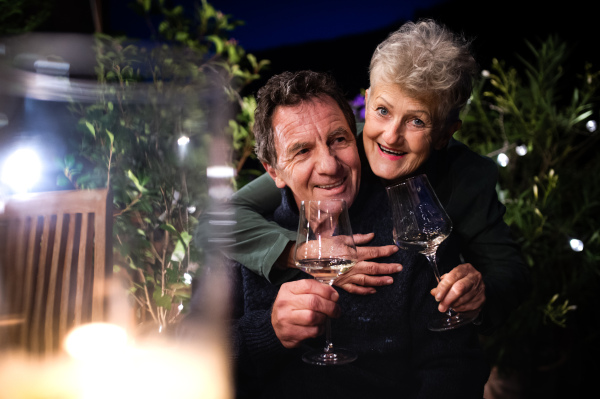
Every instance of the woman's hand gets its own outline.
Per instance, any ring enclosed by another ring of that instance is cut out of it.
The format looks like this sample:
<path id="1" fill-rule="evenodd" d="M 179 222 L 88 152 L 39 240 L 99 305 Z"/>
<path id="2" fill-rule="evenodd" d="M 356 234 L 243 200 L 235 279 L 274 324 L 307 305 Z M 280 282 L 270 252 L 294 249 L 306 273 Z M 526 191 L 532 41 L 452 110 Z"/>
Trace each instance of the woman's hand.
<path id="1" fill-rule="evenodd" d="M 448 273 L 441 276 L 441 280 L 436 288 L 432 289 L 431 293 L 439 303 L 438 308 L 439 312 L 446 312 L 449 307 L 458 312 L 475 311 L 481 311 L 485 300 L 485 285 L 483 281 L 481 273 L 474 268 L 471 264 L 467 263 L 457 266 Z"/>
<path id="2" fill-rule="evenodd" d="M 393 283 L 393 279 L 389 274 L 397 273 L 402 270 L 402 265 L 395 263 L 386 263 L 368 262 L 366 260 L 389 256 L 398 251 L 397 246 L 391 245 L 376 247 L 360 247 L 359 245 L 367 243 L 373 239 L 374 233 L 368 234 L 354 234 L 354 240 L 357 247 L 359 262 L 347 273 L 339 277 L 335 280 L 334 285 L 343 289 L 350 293 L 364 295 L 372 294 L 376 292 L 375 287 L 389 285 Z"/>

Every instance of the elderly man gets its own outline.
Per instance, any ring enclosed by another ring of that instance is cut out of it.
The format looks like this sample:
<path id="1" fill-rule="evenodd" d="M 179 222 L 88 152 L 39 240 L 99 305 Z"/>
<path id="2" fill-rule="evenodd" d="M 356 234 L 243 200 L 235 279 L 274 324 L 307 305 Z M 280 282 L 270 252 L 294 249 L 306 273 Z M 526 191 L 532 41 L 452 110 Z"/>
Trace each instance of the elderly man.
<path id="1" fill-rule="evenodd" d="M 427 320 L 438 312 L 429 292 L 432 284 L 432 274 L 423 257 L 403 250 L 381 259 L 391 275 L 402 263 L 404 270 L 394 274 L 393 283 L 381 287 L 375 295 L 356 295 L 324 285 L 297 271 L 294 280 L 277 287 L 238 263 L 233 263 L 234 291 L 234 318 L 232 332 L 236 365 L 236 385 L 238 397 L 260 398 L 357 397 L 481 398 L 489 370 L 478 344 L 475 327 L 468 326 L 441 334 L 427 330 Z M 372 246 L 391 245 L 392 230 L 390 213 L 384 189 L 370 171 L 361 171 L 356 140 L 353 114 L 332 79 L 325 75 L 308 71 L 276 75 L 259 91 L 255 129 L 259 156 L 268 173 L 282 190 L 282 201 L 272 215 L 267 215 L 272 221 L 294 232 L 297 227 L 299 201 L 326 198 L 343 198 L 350 204 L 350 217 L 354 233 L 375 233 Z M 326 317 L 333 317 L 334 342 L 358 353 L 358 359 L 349 365 L 319 367 L 303 363 L 300 355 L 310 347 L 323 346 L 323 324 Z M 457 264 L 458 258 L 440 256 L 440 263 Z M 274 148 L 275 152 L 261 151 L 261 146 Z"/>

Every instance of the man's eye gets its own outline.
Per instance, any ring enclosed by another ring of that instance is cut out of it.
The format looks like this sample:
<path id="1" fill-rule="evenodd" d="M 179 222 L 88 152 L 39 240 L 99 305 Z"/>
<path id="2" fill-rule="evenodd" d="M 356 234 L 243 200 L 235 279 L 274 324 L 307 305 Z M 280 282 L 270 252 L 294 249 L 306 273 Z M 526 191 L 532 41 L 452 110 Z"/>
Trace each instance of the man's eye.
<path id="1" fill-rule="evenodd" d="M 302 155 L 308 152 L 308 149 L 306 148 L 304 148 L 300 150 L 295 154 L 298 155 Z"/>

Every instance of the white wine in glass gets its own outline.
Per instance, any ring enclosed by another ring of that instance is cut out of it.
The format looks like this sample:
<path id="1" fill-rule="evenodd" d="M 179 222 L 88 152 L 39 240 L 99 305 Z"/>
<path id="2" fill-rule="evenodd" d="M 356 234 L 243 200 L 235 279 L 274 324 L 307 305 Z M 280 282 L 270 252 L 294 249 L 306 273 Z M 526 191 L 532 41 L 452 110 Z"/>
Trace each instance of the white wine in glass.
<path id="1" fill-rule="evenodd" d="M 294 256 L 296 266 L 322 283 L 330 285 L 341 275 L 349 271 L 358 262 L 358 256 L 352 233 L 345 201 L 336 199 L 315 201 L 303 201 L 301 205 L 298 232 Z M 331 329 L 330 318 L 326 319 L 326 343 L 324 349 L 311 351 L 303 355 L 303 360 L 308 363 L 319 365 L 340 365 L 354 361 L 358 356 L 350 350 L 334 347 L 331 338 Z"/>
<path id="2" fill-rule="evenodd" d="M 392 211 L 394 242 L 399 248 L 416 251 L 426 256 L 433 270 L 438 284 L 441 279 L 436 260 L 436 255 L 438 247 L 450 234 L 452 230 L 452 222 L 437 197 L 428 180 L 426 175 L 419 175 L 407 179 L 395 185 L 386 188 Z M 441 317 L 430 320 L 428 328 L 433 331 L 443 331 L 453 329 L 471 323 L 477 316 L 478 312 L 468 312 L 458 313 L 450 309 Z"/>

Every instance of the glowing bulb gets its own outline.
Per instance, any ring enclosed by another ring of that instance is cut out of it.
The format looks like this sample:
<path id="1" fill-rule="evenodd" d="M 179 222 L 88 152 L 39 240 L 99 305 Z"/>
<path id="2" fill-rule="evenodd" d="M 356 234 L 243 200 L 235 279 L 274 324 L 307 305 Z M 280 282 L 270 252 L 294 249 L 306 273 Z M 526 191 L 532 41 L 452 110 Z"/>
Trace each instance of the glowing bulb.
<path id="1" fill-rule="evenodd" d="M 188 285 L 192 283 L 192 277 L 189 273 L 185 273 L 183 277 L 184 277 L 184 283 Z"/>
<path id="2" fill-rule="evenodd" d="M 27 148 L 22 148 L 15 151 L 5 162 L 2 169 L 1 181 L 17 193 L 24 193 L 31 189 L 39 179 L 41 174 L 42 165 L 37 154 L 34 150 Z"/>
<path id="3" fill-rule="evenodd" d="M 487 70 L 482 70 L 481 75 L 483 76 L 481 77 L 488 78 L 490 76 L 490 72 Z"/>
<path id="4" fill-rule="evenodd" d="M 183 146 L 187 145 L 190 141 L 189 137 L 185 136 L 181 136 L 177 141 L 177 142 L 179 146 Z"/>
<path id="5" fill-rule="evenodd" d="M 579 252 L 583 251 L 584 247 L 584 245 L 582 241 L 578 239 L 571 239 L 569 242 L 571 247 L 573 251 L 578 252 Z"/>
<path id="6" fill-rule="evenodd" d="M 527 146 L 523 144 L 524 145 L 520 145 L 515 148 L 516 153 L 520 156 L 522 156 L 526 155 L 528 151 Z"/>
<path id="7" fill-rule="evenodd" d="M 509 160 L 508 156 L 504 153 L 500 153 L 497 158 L 497 162 L 500 166 L 505 167 L 508 165 L 509 161 Z"/>
<path id="8" fill-rule="evenodd" d="M 196 207 L 192 205 L 191 207 L 190 205 L 187 209 L 188 213 L 192 214 L 196 211 Z"/>
<path id="9" fill-rule="evenodd" d="M 589 132 L 593 132 L 596 131 L 597 127 L 597 122 L 594 120 L 590 120 L 586 123 L 586 127 Z"/>

